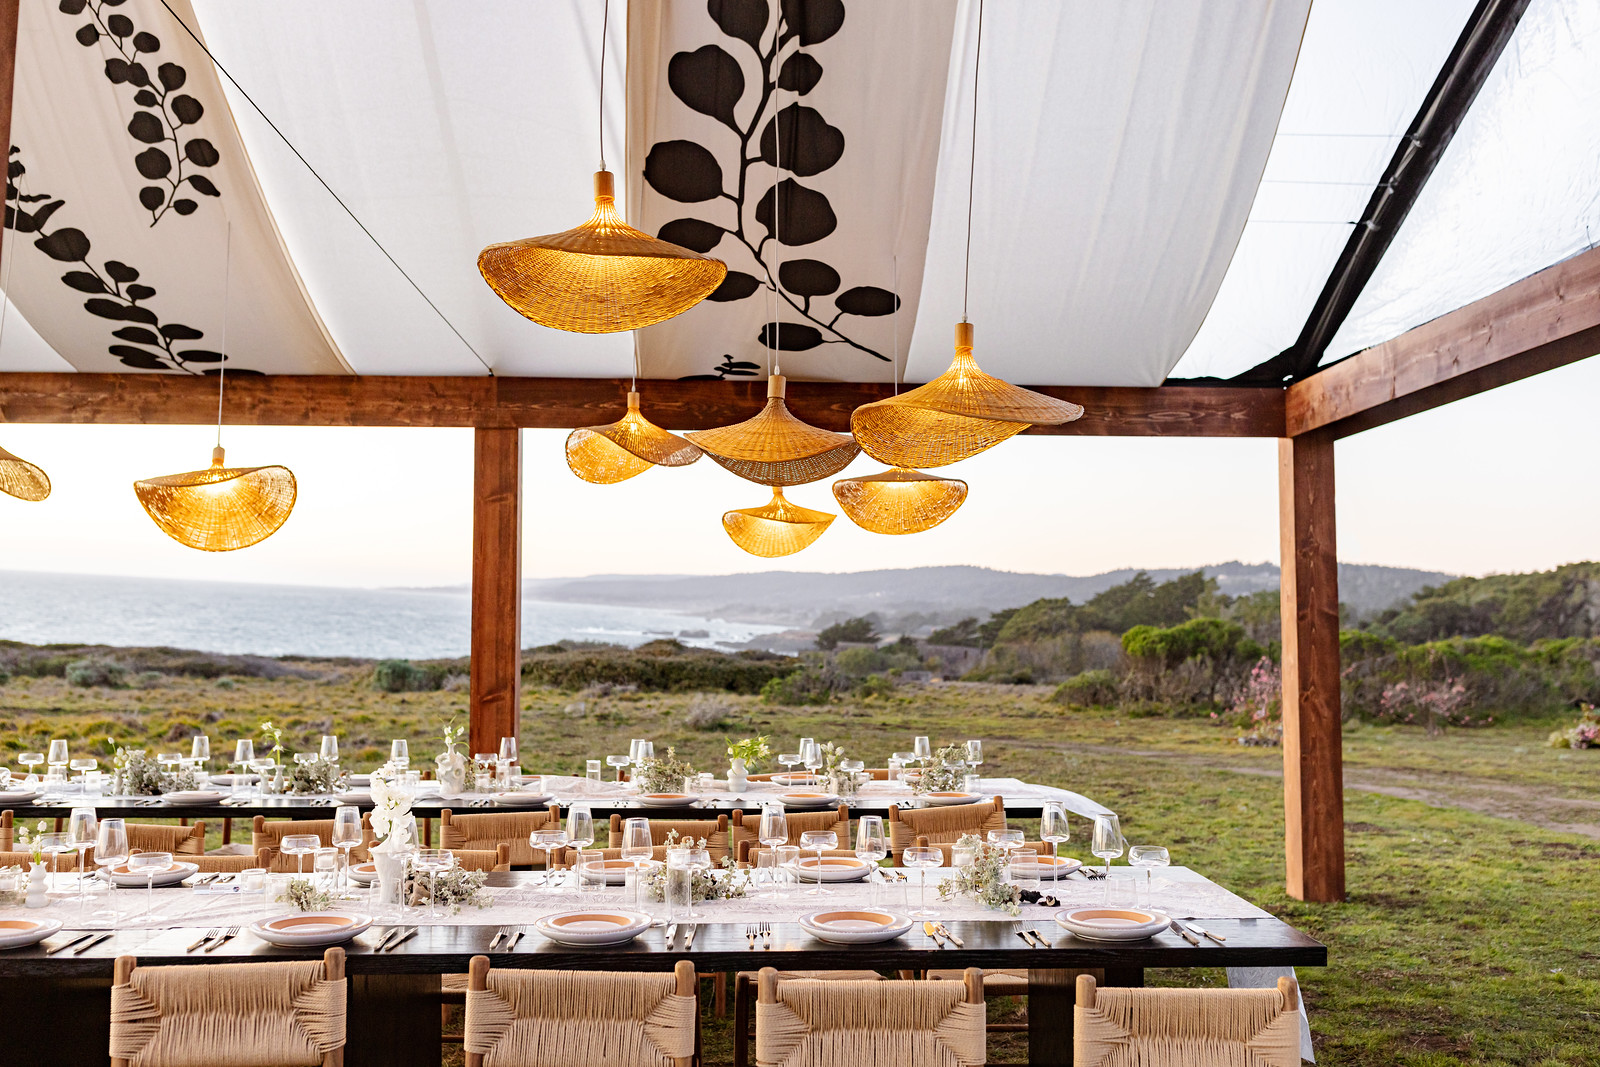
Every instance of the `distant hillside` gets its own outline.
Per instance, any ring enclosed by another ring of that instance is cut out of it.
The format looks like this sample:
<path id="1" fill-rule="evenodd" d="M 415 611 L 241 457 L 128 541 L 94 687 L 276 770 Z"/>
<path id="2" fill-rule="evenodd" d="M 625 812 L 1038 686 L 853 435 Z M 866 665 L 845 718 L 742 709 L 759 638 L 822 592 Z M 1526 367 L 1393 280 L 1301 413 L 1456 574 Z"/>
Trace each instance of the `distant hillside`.
<path id="1" fill-rule="evenodd" d="M 649 607 L 741 621 L 809 628 L 874 612 L 886 619 L 915 619 L 920 626 L 949 624 L 969 616 L 1027 604 L 1043 597 L 1068 598 L 1078 604 L 1133 577 L 1138 569 L 1130 568 L 1086 576 L 1017 573 L 972 566 L 947 566 L 832 573 L 775 571 L 719 576 L 631 576 L 601 575 L 572 579 L 531 579 L 524 582 L 525 595 L 540 600 Z M 1390 607 L 1425 586 L 1442 584 L 1454 576 L 1437 572 L 1359 564 L 1340 564 L 1341 600 L 1363 615 Z M 1249 564 L 1236 561 L 1198 568 L 1217 581 L 1219 592 L 1237 596 L 1278 587 L 1279 568 L 1271 563 Z M 1151 579 L 1164 582 L 1197 568 L 1148 569 Z"/>

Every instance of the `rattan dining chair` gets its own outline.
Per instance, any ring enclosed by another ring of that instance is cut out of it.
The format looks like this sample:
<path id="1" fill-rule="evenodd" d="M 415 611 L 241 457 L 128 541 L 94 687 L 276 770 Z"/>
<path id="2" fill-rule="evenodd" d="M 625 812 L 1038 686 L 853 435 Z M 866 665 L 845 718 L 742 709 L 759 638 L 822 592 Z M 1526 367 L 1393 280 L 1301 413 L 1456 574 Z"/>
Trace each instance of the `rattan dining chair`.
<path id="1" fill-rule="evenodd" d="M 733 1067 L 748 1067 L 750 1060 L 750 1043 L 754 1037 L 753 1022 L 753 1007 L 755 1002 L 759 972 L 743 970 L 736 975 L 734 999 L 735 1009 L 733 1041 L 734 1045 Z M 825 981 L 864 981 L 873 982 L 889 980 L 883 975 L 873 970 L 778 970 L 777 977 L 780 982 L 802 979 Z"/>
<path id="2" fill-rule="evenodd" d="M 624 1064 L 632 1066 L 689 1067 L 697 1053 L 699 1015 L 695 969 L 691 962 L 681 959 L 673 972 L 514 970 L 492 970 L 487 956 L 474 956 L 470 962 L 464 1037 L 466 1067 L 539 1064 Z"/>
<path id="3" fill-rule="evenodd" d="M 723 857 L 730 854 L 729 836 L 730 816 L 723 814 L 714 819 L 696 820 L 649 819 L 653 846 L 663 846 L 671 833 L 676 832 L 679 838 L 704 839 L 713 864 L 720 864 Z M 608 825 L 608 848 L 621 848 L 624 817 L 618 813 L 611 813 Z"/>
<path id="4" fill-rule="evenodd" d="M 756 1010 L 756 1063 L 762 1067 L 778 1067 L 789 1064 L 893 1064 L 900 1067 L 969 1067 L 985 1063 L 986 1056 L 982 980 L 977 968 L 968 970 L 965 982 L 780 980 L 775 968 L 761 969 Z"/>
<path id="5" fill-rule="evenodd" d="M 841 803 L 837 807 L 816 811 L 785 811 L 789 845 L 798 845 L 802 834 L 809 831 L 835 831 L 842 846 L 850 841 L 850 823 L 848 806 Z M 743 861 L 751 850 L 758 847 L 756 836 L 759 830 L 760 812 L 748 814 L 735 809 L 730 818 L 730 832 L 737 842 L 735 859 Z"/>
<path id="6" fill-rule="evenodd" d="M 188 827 L 158 824 L 126 823 L 126 831 L 130 850 L 137 852 L 168 852 L 186 859 L 203 855 L 205 850 L 206 823 L 199 821 Z"/>
<path id="7" fill-rule="evenodd" d="M 342 1067 L 346 1032 L 345 950 L 328 948 L 321 962 L 256 962 L 199 966 L 138 967 L 134 956 L 119 956 L 114 963 L 109 1046 L 111 1067 L 201 1067 L 269 1063 L 286 1067 Z"/>
<path id="8" fill-rule="evenodd" d="M 333 820 L 268 820 L 258 814 L 253 821 L 252 850 L 260 861 L 260 865 L 275 873 L 287 873 L 299 870 L 298 856 L 284 856 L 279 850 L 283 838 L 291 834 L 316 835 L 324 848 L 332 845 Z M 370 859 L 369 849 L 376 839 L 371 827 L 369 814 L 362 814 L 363 842 L 351 850 L 351 859 L 357 862 L 364 862 Z"/>
<path id="9" fill-rule="evenodd" d="M 918 837 L 927 837 L 929 844 L 951 844 L 966 834 L 985 835 L 990 829 L 1006 829 L 1006 816 L 1002 799 L 996 797 L 991 800 L 968 804 L 911 809 L 892 804 L 888 810 L 889 850 L 894 863 L 898 866 L 905 848 L 915 844 Z"/>
<path id="10" fill-rule="evenodd" d="M 1093 977 L 1078 975 L 1074 1024 L 1074 1064 L 1078 1067 L 1109 1067 L 1136 1062 L 1141 1067 L 1224 1067 L 1245 1063 L 1262 1067 L 1298 1067 L 1300 1061 L 1299 993 L 1294 977 L 1279 978 L 1277 989 L 1098 988 Z"/>
<path id="11" fill-rule="evenodd" d="M 559 806 L 552 804 L 544 808 L 532 810 L 459 814 L 448 808 L 441 810 L 440 847 L 453 850 L 460 849 L 495 850 L 500 844 L 508 845 L 511 865 L 519 867 L 546 866 L 545 853 L 535 851 L 529 843 L 529 835 L 536 830 L 559 828 L 561 821 Z"/>

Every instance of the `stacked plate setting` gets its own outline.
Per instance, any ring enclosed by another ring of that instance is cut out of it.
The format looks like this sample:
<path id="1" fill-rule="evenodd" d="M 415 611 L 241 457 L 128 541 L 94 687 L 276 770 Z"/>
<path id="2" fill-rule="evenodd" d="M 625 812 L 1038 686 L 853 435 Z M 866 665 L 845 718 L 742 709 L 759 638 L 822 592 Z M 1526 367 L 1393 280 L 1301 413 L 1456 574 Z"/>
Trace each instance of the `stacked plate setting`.
<path id="1" fill-rule="evenodd" d="M 370 916 L 328 912 L 294 914 L 260 919 L 250 925 L 250 932 L 265 941 L 281 947 L 309 947 L 339 944 L 352 938 L 369 928 L 373 922 Z"/>
<path id="2" fill-rule="evenodd" d="M 199 871 L 199 864 L 175 860 L 168 868 L 156 871 L 151 875 L 144 871 L 130 870 L 126 863 L 109 869 L 108 872 L 111 882 L 118 887 L 144 889 L 148 886 L 161 887 L 179 884 Z"/>
<path id="3" fill-rule="evenodd" d="M 816 808 L 837 805 L 841 798 L 837 795 L 816 791 L 796 790 L 780 794 L 777 798 L 785 807 L 800 808 Z"/>
<path id="4" fill-rule="evenodd" d="M 624 859 L 605 859 L 603 863 L 603 875 L 587 868 L 582 872 L 585 884 L 594 885 L 619 886 L 626 885 L 626 872 L 634 866 L 633 861 Z M 651 859 L 640 862 L 641 869 L 647 870 L 661 865 L 661 861 Z"/>
<path id="5" fill-rule="evenodd" d="M 874 909 L 836 909 L 808 914 L 800 918 L 800 924 L 807 933 L 823 941 L 840 944 L 883 942 L 900 937 L 914 926 L 912 919 L 891 912 Z"/>
<path id="6" fill-rule="evenodd" d="M 61 930 L 64 923 L 58 920 L 0 919 L 0 950 L 24 947 L 34 945 Z"/>
<path id="7" fill-rule="evenodd" d="M 690 805 L 699 799 L 696 795 L 677 793 L 649 793 L 640 795 L 637 799 L 643 805 L 651 807 L 680 807 Z"/>
<path id="8" fill-rule="evenodd" d="M 930 806 L 942 806 L 975 803 L 984 799 L 982 795 L 958 791 L 931 791 L 922 795 L 923 802 Z"/>
<path id="9" fill-rule="evenodd" d="M 1054 880 L 1066 877 L 1083 866 L 1081 862 L 1069 857 L 1056 857 L 1041 854 L 1031 868 L 1012 867 L 1012 869 L 1046 880 Z"/>
<path id="10" fill-rule="evenodd" d="M 1163 913 L 1149 910 L 1127 908 L 1091 907 L 1059 912 L 1055 917 L 1056 923 L 1076 936 L 1089 940 L 1109 942 L 1120 942 L 1144 940 L 1167 928 L 1171 919 Z"/>
<path id="11" fill-rule="evenodd" d="M 516 808 L 543 807 L 553 798 L 553 794 L 546 792 L 511 792 L 494 796 L 495 806 Z"/>
<path id="12" fill-rule="evenodd" d="M 37 790 L 29 788 L 17 788 L 13 789 L 8 787 L 6 790 L 0 791 L 0 804 L 23 804 L 37 796 Z"/>
<path id="13" fill-rule="evenodd" d="M 165 803 L 185 805 L 200 805 L 218 803 L 222 800 L 225 794 L 217 790 L 188 790 L 168 792 L 162 795 L 162 799 Z"/>
<path id="14" fill-rule="evenodd" d="M 850 856 L 823 855 L 819 866 L 816 854 L 807 855 L 802 851 L 796 870 L 796 877 L 803 882 L 818 882 L 829 883 L 857 881 L 866 878 L 876 866 L 861 859 Z"/>
<path id="15" fill-rule="evenodd" d="M 544 937 L 559 944 L 570 946 L 607 946 L 629 942 L 651 926 L 652 919 L 649 915 L 631 910 L 616 909 L 612 910 L 583 910 L 562 912 L 536 919 L 532 925 Z"/>

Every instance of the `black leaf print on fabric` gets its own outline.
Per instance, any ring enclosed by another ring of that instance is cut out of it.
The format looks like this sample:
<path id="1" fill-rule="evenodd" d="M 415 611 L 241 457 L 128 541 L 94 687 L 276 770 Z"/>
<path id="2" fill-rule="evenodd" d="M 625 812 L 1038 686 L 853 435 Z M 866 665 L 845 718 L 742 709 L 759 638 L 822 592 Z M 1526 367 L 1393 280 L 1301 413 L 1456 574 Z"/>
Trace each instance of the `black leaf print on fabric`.
<path id="1" fill-rule="evenodd" d="M 89 258 L 93 243 L 81 229 L 65 226 L 45 233 L 45 223 L 64 206 L 64 200 L 44 194 L 21 195 L 17 182 L 26 172 L 17 147 L 12 146 L 7 171 L 4 225 L 20 233 L 39 233 L 32 244 L 52 260 L 75 264 L 79 269 L 66 270 L 60 280 L 71 289 L 92 295 L 83 304 L 85 312 L 117 323 L 129 323 L 111 331 L 112 336 L 125 343 L 108 345 L 108 351 L 127 367 L 144 370 L 180 370 L 194 375 L 215 374 L 227 357 L 216 351 L 194 348 L 176 349 L 176 343 L 203 340 L 204 332 L 187 324 L 162 321 L 155 311 L 143 303 L 158 295 L 155 287 L 141 282 L 138 268 L 116 259 L 101 262 L 98 269 Z M 194 201 L 177 200 L 170 207 L 180 213 L 194 210 Z M 260 372 L 228 366 L 229 373 L 256 374 Z M 25 205 L 50 201 L 30 212 Z"/>
<path id="2" fill-rule="evenodd" d="M 754 362 L 734 360 L 731 354 L 725 354 L 722 363 L 714 368 L 713 373 L 685 376 L 679 380 L 724 380 L 731 377 L 754 377 L 761 371 L 760 365 Z"/>
<path id="3" fill-rule="evenodd" d="M 88 12 L 92 21 L 77 28 L 74 39 L 87 48 L 107 41 L 119 54 L 106 60 L 104 74 L 113 85 L 127 84 L 139 87 L 132 100 L 143 110 L 135 111 L 126 128 L 135 141 L 150 146 L 133 157 L 137 172 L 150 183 L 138 191 L 139 204 L 150 213 L 153 227 L 170 211 L 182 216 L 196 212 L 199 202 L 180 195 L 186 183 L 203 196 L 220 197 L 216 183 L 192 170 L 216 166 L 221 156 L 209 140 L 195 137 L 180 145 L 180 131 L 199 123 L 206 110 L 195 96 L 176 92 L 188 81 L 186 69 L 175 62 L 162 62 L 156 69 L 154 81 L 140 57 L 151 57 L 162 48 L 160 39 L 150 32 L 138 30 L 129 15 L 107 13 L 107 9 L 121 6 L 126 0 L 60 0 L 58 10 L 72 18 Z"/>
<path id="4" fill-rule="evenodd" d="M 846 135 L 815 108 L 798 102 L 775 108 L 776 91 L 803 96 L 815 89 L 825 73 L 820 61 L 799 50 L 831 39 L 844 27 L 846 9 L 842 0 L 777 0 L 775 33 L 772 0 L 707 0 L 708 15 L 726 39 L 673 55 L 668 64 L 668 83 L 673 96 L 692 111 L 718 119 L 737 139 L 737 151 L 723 154 L 738 161 L 737 173 L 725 174 L 717 155 L 704 145 L 681 139 L 655 143 L 647 153 L 643 177 L 657 193 L 680 204 L 702 204 L 726 198 L 735 205 L 733 228 L 695 217 L 678 218 L 662 226 L 658 236 L 704 254 L 714 252 L 729 237 L 749 254 L 752 271 L 730 269 L 723 282 L 707 299 L 716 302 L 745 301 L 762 290 L 775 291 L 805 323 L 765 323 L 757 337 L 786 351 L 800 351 L 841 343 L 882 361 L 890 358 L 851 337 L 838 323 L 846 316 L 888 315 L 898 303 L 897 295 L 873 285 L 857 285 L 838 293 L 844 281 L 835 267 L 814 257 L 784 262 L 775 279 L 767 258 L 767 242 L 799 247 L 820 241 L 837 231 L 839 221 L 827 195 L 800 182 L 837 166 L 846 149 Z M 753 52 L 762 76 L 758 85 L 749 84 L 737 58 L 726 49 L 727 41 L 739 41 Z M 736 371 L 731 355 L 709 373 L 688 376 L 689 380 L 721 379 L 760 370 L 753 362 Z M 779 161 L 786 176 L 774 186 L 772 170 Z M 742 125 L 737 117 L 746 107 L 751 117 Z M 750 216 L 760 229 L 746 233 Z"/>

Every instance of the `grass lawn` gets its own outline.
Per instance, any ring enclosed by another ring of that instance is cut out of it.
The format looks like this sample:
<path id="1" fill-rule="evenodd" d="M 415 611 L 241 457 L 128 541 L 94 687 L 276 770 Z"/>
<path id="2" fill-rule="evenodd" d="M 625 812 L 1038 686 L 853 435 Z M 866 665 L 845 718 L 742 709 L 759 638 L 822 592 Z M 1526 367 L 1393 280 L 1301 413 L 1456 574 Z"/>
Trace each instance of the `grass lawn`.
<path id="1" fill-rule="evenodd" d="M 1336 905 L 1304 904 L 1285 896 L 1280 754 L 1234 744 L 1231 731 L 1204 721 L 1066 709 L 1048 702 L 1048 687 L 954 684 L 903 688 L 893 695 L 818 708 L 775 708 L 724 694 L 579 695 L 539 689 L 524 695 L 522 758 L 528 767 L 579 774 L 584 760 L 620 750 L 632 735 L 674 745 L 698 767 L 721 771 L 725 741 L 759 731 L 787 743 L 803 734 L 834 741 L 875 766 L 923 732 L 940 742 L 982 737 L 989 771 L 1079 790 L 1118 811 L 1131 842 L 1169 845 L 1174 862 L 1193 866 L 1330 945 L 1330 967 L 1300 971 L 1320 1063 L 1335 1065 L 1600 1065 L 1600 825 L 1600 803 L 1600 753 L 1545 749 L 1550 722 L 1504 725 L 1428 738 L 1420 728 L 1353 726 L 1346 736 L 1347 793 L 1348 902 Z M 0 763 L 53 737 L 68 737 L 76 755 L 107 735 L 173 748 L 199 728 L 211 734 L 216 752 L 267 717 L 286 726 L 294 749 L 312 747 L 317 733 L 338 732 L 344 751 L 360 765 L 377 762 L 391 737 L 408 736 L 420 760 L 442 721 L 465 717 L 465 693 L 381 694 L 355 670 L 318 680 L 168 680 L 150 690 L 81 690 L 56 679 L 19 678 L 0 688 Z M 1222 984 L 1221 970 L 1151 971 L 1151 983 Z M 727 1062 L 727 1027 L 707 1018 L 708 1062 Z M 1021 1043 L 995 1040 L 990 1047 L 995 1062 L 1025 1060 Z M 693 730 L 684 720 L 722 710 L 723 726 Z"/>

